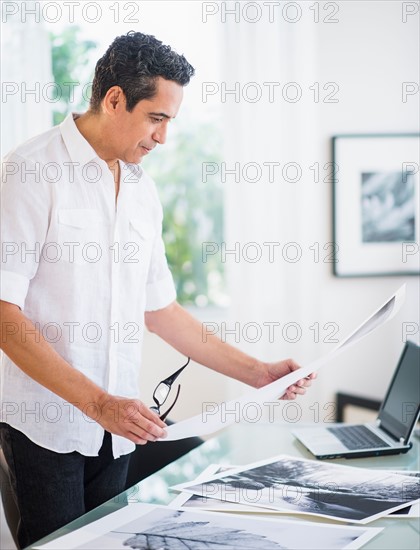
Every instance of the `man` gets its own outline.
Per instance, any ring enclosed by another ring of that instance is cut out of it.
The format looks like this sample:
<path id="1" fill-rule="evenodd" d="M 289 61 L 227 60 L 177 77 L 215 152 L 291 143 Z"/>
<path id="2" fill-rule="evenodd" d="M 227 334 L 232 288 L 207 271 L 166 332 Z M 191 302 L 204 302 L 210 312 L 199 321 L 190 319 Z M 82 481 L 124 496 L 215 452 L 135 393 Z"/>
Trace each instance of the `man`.
<path id="1" fill-rule="evenodd" d="M 298 368 L 291 359 L 270 364 L 258 361 L 214 337 L 202 342 L 202 326 L 178 304 L 161 237 L 162 212 L 155 186 L 138 164 L 157 145 L 164 145 L 169 123 L 178 113 L 185 87 L 194 71 L 188 61 L 151 36 L 132 32 L 117 38 L 96 65 L 90 108 L 84 115 L 69 115 L 62 124 L 16 148 L 5 160 L 2 193 L 2 237 L 1 292 L 2 348 L 5 354 L 1 375 L 0 443 L 9 467 L 12 486 L 21 517 L 17 538 L 22 548 L 123 491 L 129 457 L 136 444 L 142 445 L 165 436 L 165 423 L 138 398 L 137 379 L 144 325 L 185 355 L 206 366 L 258 388 Z M 304 393 L 311 380 L 305 379 L 287 390 L 286 399 Z"/>

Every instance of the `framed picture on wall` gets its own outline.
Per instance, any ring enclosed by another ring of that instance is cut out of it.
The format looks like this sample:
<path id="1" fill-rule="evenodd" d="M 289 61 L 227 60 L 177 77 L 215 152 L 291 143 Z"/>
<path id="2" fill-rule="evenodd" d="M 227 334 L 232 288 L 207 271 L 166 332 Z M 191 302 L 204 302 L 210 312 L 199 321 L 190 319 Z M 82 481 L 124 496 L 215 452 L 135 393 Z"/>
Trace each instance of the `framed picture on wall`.
<path id="1" fill-rule="evenodd" d="M 396 275 L 418 275 L 420 271 L 419 230 L 420 226 L 419 211 L 420 200 L 419 193 L 420 134 L 396 134 L 378 135 L 338 135 L 332 137 L 333 172 L 333 209 L 334 275 L 346 277 Z"/>

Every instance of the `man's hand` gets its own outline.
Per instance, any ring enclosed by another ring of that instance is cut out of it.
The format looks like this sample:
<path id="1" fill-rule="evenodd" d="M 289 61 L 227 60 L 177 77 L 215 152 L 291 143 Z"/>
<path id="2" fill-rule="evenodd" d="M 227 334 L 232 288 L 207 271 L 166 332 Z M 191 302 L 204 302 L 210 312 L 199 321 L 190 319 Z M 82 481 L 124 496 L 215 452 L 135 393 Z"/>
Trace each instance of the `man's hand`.
<path id="1" fill-rule="evenodd" d="M 161 420 L 157 414 L 152 411 L 143 403 L 136 399 L 131 399 L 105 394 L 100 400 L 98 404 L 99 410 L 92 412 L 92 418 L 98 422 L 105 430 L 111 433 L 125 437 L 136 444 L 143 445 L 150 441 L 156 441 L 157 439 L 166 437 L 166 424 Z"/>
<path id="2" fill-rule="evenodd" d="M 257 387 L 261 387 L 273 382 L 278 379 L 300 368 L 300 367 L 296 362 L 291 359 L 288 359 L 274 363 L 263 363 L 262 373 L 259 379 Z M 288 387 L 285 393 L 280 399 L 295 399 L 299 395 L 305 395 L 307 387 L 311 386 L 312 380 L 316 378 L 316 373 L 314 373 L 305 378 L 301 379 L 291 386 Z"/>

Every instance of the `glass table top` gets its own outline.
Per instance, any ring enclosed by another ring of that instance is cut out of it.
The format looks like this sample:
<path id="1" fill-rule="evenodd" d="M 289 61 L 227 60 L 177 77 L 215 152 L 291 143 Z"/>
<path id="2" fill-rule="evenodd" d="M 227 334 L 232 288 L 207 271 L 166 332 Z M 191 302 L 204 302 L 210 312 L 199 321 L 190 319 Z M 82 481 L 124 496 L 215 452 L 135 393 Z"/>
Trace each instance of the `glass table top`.
<path id="1" fill-rule="evenodd" d="M 310 459 L 314 458 L 291 434 L 289 425 L 269 424 L 237 424 L 223 430 L 189 453 L 102 505 L 34 544 L 31 548 L 43 544 L 92 522 L 129 504 L 139 502 L 166 505 L 171 502 L 178 494 L 168 488 L 174 485 L 195 479 L 209 464 L 234 465 L 246 464 L 283 454 Z M 401 548 L 408 549 L 420 547 L 420 518 L 381 518 L 368 524 L 368 526 L 385 528 L 382 532 L 367 543 L 364 548 L 384 550 Z M 385 470 L 420 470 L 419 453 L 419 440 L 415 437 L 413 441 L 413 448 L 405 454 L 353 459 L 349 460 L 343 459 L 330 460 L 328 463 Z M 314 521 L 338 524 L 339 522 L 316 517 L 281 514 L 282 518 L 297 521 Z"/>

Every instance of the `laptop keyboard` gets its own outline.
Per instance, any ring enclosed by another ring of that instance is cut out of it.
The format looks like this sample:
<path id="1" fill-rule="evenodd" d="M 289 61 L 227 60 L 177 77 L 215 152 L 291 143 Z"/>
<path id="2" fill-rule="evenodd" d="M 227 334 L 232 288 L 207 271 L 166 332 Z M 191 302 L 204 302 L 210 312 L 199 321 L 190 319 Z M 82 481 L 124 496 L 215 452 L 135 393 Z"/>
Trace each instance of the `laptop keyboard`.
<path id="1" fill-rule="evenodd" d="M 382 447 L 391 447 L 387 443 L 377 436 L 363 425 L 359 425 L 355 426 L 335 427 L 326 428 L 334 434 L 347 449 L 352 450 L 366 449 Z"/>

